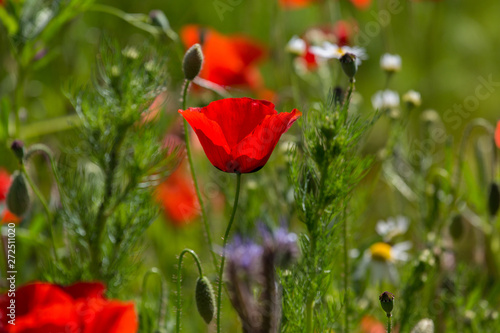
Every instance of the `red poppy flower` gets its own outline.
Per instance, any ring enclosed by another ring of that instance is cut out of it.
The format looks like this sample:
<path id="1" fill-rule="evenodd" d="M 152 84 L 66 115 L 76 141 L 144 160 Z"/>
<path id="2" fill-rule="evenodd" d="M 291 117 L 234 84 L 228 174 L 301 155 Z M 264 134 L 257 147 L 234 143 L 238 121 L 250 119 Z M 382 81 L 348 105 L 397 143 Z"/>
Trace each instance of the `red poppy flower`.
<path id="1" fill-rule="evenodd" d="M 285 8 L 303 8 L 308 6 L 316 2 L 316 0 L 279 0 L 280 5 Z"/>
<path id="2" fill-rule="evenodd" d="M 359 9 L 367 9 L 371 4 L 371 0 L 351 0 L 352 3 Z"/>
<path id="3" fill-rule="evenodd" d="M 181 226 L 190 222 L 199 216 L 199 205 L 198 201 L 192 180 L 184 163 L 178 169 L 174 172 L 162 183 L 158 186 L 156 194 L 157 199 L 161 204 L 168 219 L 176 226 Z"/>
<path id="4" fill-rule="evenodd" d="M 5 200 L 11 183 L 11 179 L 10 175 L 6 170 L 2 169 L 0 169 L 0 202 L 4 201 Z"/>
<path id="5" fill-rule="evenodd" d="M 498 121 L 497 124 L 495 132 L 495 142 L 498 148 L 500 148 L 500 121 Z"/>
<path id="6" fill-rule="evenodd" d="M 295 109 L 289 113 L 277 113 L 273 103 L 263 100 L 256 100 L 248 98 L 229 98 L 212 102 L 208 106 L 201 108 L 191 108 L 179 111 L 195 131 L 208 158 L 215 167 L 225 172 L 236 173 L 248 173 L 257 171 L 264 166 L 280 138 L 301 115 L 300 111 Z"/>
<path id="7" fill-rule="evenodd" d="M 254 90 L 260 90 L 263 86 L 263 79 L 255 64 L 264 57 L 264 48 L 261 44 L 243 36 L 225 36 L 212 29 L 207 28 L 203 28 L 197 25 L 189 25 L 182 28 L 180 36 L 187 49 L 196 43 L 200 43 L 204 56 L 204 63 L 199 76 L 204 79 L 222 86 L 239 86 L 248 87 Z"/>
<path id="8" fill-rule="evenodd" d="M 136 333 L 138 328 L 134 304 L 107 300 L 103 296 L 105 287 L 100 283 L 89 283 L 81 282 L 67 287 L 63 287 L 48 283 L 36 282 L 18 288 L 13 299 L 6 294 L 0 297 L 0 332 L 37 333 L 44 333 L 48 332 L 57 333 L 75 332 L 88 333 Z M 15 301 L 15 316 L 10 315 L 11 311 L 9 307 L 12 299 Z M 15 318 L 14 325 L 8 322 Z"/>
<path id="9" fill-rule="evenodd" d="M 385 333 L 386 331 L 384 324 L 379 321 L 374 317 L 373 316 L 365 315 L 361 320 L 361 332 L 366 333 Z"/>

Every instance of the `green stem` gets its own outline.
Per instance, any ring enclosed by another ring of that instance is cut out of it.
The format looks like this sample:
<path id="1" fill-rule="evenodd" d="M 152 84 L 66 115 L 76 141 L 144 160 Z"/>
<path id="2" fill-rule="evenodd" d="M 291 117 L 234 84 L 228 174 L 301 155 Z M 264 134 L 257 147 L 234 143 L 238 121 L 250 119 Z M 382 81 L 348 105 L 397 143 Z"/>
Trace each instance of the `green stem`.
<path id="1" fill-rule="evenodd" d="M 208 221 L 204 204 L 198 183 L 194 167 L 189 136 L 189 127 L 187 121 L 183 119 L 186 149 L 190 170 L 201 211 L 201 216 L 203 223 L 205 231 L 205 235 L 209 248 L 210 252 L 212 256 L 213 263 L 215 268 L 217 267 L 217 258 L 213 250 L 213 244 L 210 231 L 210 227 Z M 182 98 L 182 109 L 186 111 L 186 102 L 188 89 L 191 82 L 189 80 L 185 80 L 183 89 Z"/>
<path id="2" fill-rule="evenodd" d="M 94 225 L 97 230 L 91 236 L 89 240 L 91 252 L 91 266 L 94 274 L 98 275 L 101 268 L 101 264 L 100 260 L 102 248 L 101 242 L 104 232 L 106 224 L 106 217 L 105 213 L 110 203 L 110 199 L 113 193 L 113 185 L 115 173 L 118 165 L 120 150 L 122 144 L 126 136 L 127 128 L 123 129 L 119 129 L 119 133 L 116 138 L 110 153 L 110 158 L 106 169 L 105 186 L 105 191 L 97 213 L 96 220 Z"/>
<path id="3" fill-rule="evenodd" d="M 42 194 L 38 188 L 34 183 L 28 173 L 23 162 L 21 165 L 21 172 L 26 178 L 31 188 L 41 203 L 47 216 L 49 227 L 50 234 L 53 248 L 54 256 L 56 262 L 60 262 L 59 261 L 57 253 L 57 249 L 55 239 L 55 235 L 53 225 L 52 215 L 45 199 Z"/>
<path id="4" fill-rule="evenodd" d="M 391 322 L 391 318 L 392 316 L 390 314 L 386 317 L 388 318 L 387 327 L 387 333 L 391 333 L 392 324 Z"/>
<path id="5" fill-rule="evenodd" d="M 20 130 L 20 136 L 17 136 L 23 140 L 38 137 L 44 135 L 55 133 L 68 130 L 80 125 L 81 121 L 78 115 L 68 115 L 65 116 L 43 120 L 33 123 L 22 126 Z"/>
<path id="6" fill-rule="evenodd" d="M 314 297 L 311 298 L 313 299 L 308 300 L 306 306 L 306 333 L 312 333 L 313 331 L 313 319 Z"/>
<path id="7" fill-rule="evenodd" d="M 189 249 L 185 249 L 180 253 L 178 262 L 177 285 L 177 303 L 176 326 L 176 333 L 180 333 L 180 328 L 181 306 L 181 285 L 182 263 L 184 255 L 188 253 L 192 256 L 196 263 L 198 268 L 200 278 L 203 277 L 203 273 L 201 263 L 198 256 L 193 250 Z"/>
<path id="8" fill-rule="evenodd" d="M 164 292 L 164 286 L 163 279 L 161 274 L 158 270 L 157 268 L 153 267 L 144 275 L 142 287 L 142 292 L 141 305 L 142 309 L 145 309 L 145 298 L 146 300 L 145 293 L 146 289 L 148 280 L 150 275 L 155 275 L 159 278 L 160 286 L 160 294 L 158 308 L 157 318 L 158 318 L 156 330 L 160 330 L 162 323 L 163 316 L 162 315 L 163 302 Z"/>
<path id="9" fill-rule="evenodd" d="M 344 316 L 345 322 L 345 332 L 348 333 L 349 331 L 349 297 L 348 292 L 349 270 L 349 263 L 348 246 L 347 237 L 348 233 L 347 216 L 346 212 L 347 208 L 346 203 L 344 203 L 344 213 L 343 211 L 344 218 L 343 235 L 344 269 L 344 294 L 345 300 L 344 298 L 345 318 Z"/>
<path id="10" fill-rule="evenodd" d="M 225 261 L 225 256 L 226 246 L 229 235 L 234 219 L 238 203 L 240 190 L 241 180 L 241 174 L 237 172 L 237 180 L 235 197 L 233 207 L 232 213 L 227 227 L 225 233 L 223 240 L 222 256 L 221 261 L 218 279 L 218 285 L 217 308 L 217 333 L 221 332 L 220 320 L 221 318 L 221 307 L 222 287 L 223 283 L 222 279 Z"/>

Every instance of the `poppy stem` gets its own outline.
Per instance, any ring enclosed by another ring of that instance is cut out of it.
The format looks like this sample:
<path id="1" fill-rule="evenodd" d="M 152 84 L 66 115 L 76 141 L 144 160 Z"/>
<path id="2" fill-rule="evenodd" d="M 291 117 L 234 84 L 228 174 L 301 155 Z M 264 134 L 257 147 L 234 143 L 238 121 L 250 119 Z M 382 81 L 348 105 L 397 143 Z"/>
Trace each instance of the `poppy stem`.
<path id="1" fill-rule="evenodd" d="M 163 278 L 161 274 L 157 268 L 154 267 L 147 271 L 143 278 L 142 289 L 141 301 L 141 305 L 143 312 L 146 307 L 145 303 L 146 297 L 147 283 L 149 280 L 149 276 L 153 275 L 157 276 L 160 284 L 160 293 L 157 316 L 157 325 L 156 330 L 161 328 L 164 317 L 162 313 L 163 311 L 164 287 L 164 283 Z"/>
<path id="2" fill-rule="evenodd" d="M 204 204 L 200 190 L 195 172 L 194 165 L 192 157 L 191 149 L 189 137 L 189 127 L 186 119 L 183 119 L 186 149 L 190 170 L 194 185 L 200 207 L 201 211 L 201 216 L 203 223 L 205 231 L 205 235 L 213 261 L 214 267 L 215 269 L 217 266 L 217 258 L 213 250 L 213 244 L 211 236 L 210 227 L 208 221 Z M 183 89 L 182 98 L 182 109 L 186 111 L 186 106 L 187 94 L 191 81 L 185 80 Z"/>
<path id="3" fill-rule="evenodd" d="M 392 316 L 391 315 L 387 315 L 388 320 L 387 325 L 387 333 L 391 333 L 392 326 L 391 319 Z"/>
<path id="4" fill-rule="evenodd" d="M 221 316 L 221 307 L 222 287 L 223 283 L 222 279 L 225 261 L 225 256 L 226 246 L 228 238 L 234 219 L 238 203 L 240 190 L 241 180 L 241 174 L 237 172 L 237 180 L 235 197 L 232 211 L 230 219 L 227 227 L 225 233 L 223 240 L 223 245 L 221 263 L 219 272 L 218 283 L 217 306 L 217 333 L 221 332 L 220 322 Z"/>
<path id="5" fill-rule="evenodd" d="M 31 188 L 35 194 L 38 198 L 42 205 L 46 214 L 49 226 L 50 238 L 51 238 L 54 255 L 54 260 L 55 258 L 56 263 L 59 263 L 59 259 L 57 254 L 57 250 L 53 225 L 53 221 L 51 212 L 47 203 L 42 194 L 29 175 L 25 166 L 23 162 L 20 167 L 22 173 L 26 178 Z"/>
<path id="6" fill-rule="evenodd" d="M 181 285 L 182 263 L 184 255 L 187 253 L 191 254 L 197 265 L 200 278 L 203 277 L 203 273 L 201 264 L 198 256 L 193 250 L 189 249 L 185 249 L 180 253 L 178 262 L 177 285 L 177 303 L 176 326 L 176 333 L 180 333 L 180 328 L 181 306 Z"/>

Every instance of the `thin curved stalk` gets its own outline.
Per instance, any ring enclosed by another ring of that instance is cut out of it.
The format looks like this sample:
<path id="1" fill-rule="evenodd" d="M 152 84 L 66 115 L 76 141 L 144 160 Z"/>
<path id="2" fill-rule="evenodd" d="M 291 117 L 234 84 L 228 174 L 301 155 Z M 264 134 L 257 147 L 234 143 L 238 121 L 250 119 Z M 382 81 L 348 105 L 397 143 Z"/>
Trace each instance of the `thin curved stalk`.
<path id="1" fill-rule="evenodd" d="M 238 203 L 240 190 L 241 180 L 241 175 L 239 172 L 237 175 L 237 180 L 235 197 L 231 216 L 227 227 L 225 233 L 223 240 L 223 245 L 221 262 L 218 279 L 218 285 L 217 308 L 217 333 L 221 332 L 220 322 L 221 316 L 221 307 L 222 287 L 223 283 L 222 278 L 224 268 L 225 260 L 225 256 L 226 246 L 229 235 L 234 219 Z"/>
<path id="2" fill-rule="evenodd" d="M 199 187 L 195 171 L 193 162 L 190 142 L 189 137 L 189 127 L 187 121 L 183 119 L 186 149 L 190 170 L 194 185 L 201 211 L 201 216 L 203 223 L 205 231 L 205 235 L 212 257 L 213 262 L 215 269 L 217 266 L 217 258 L 213 250 L 213 244 L 205 208 L 201 193 Z M 190 84 L 190 80 L 186 80 L 184 84 L 182 96 L 182 109 L 185 110 L 186 108 L 186 101 L 188 89 Z"/>

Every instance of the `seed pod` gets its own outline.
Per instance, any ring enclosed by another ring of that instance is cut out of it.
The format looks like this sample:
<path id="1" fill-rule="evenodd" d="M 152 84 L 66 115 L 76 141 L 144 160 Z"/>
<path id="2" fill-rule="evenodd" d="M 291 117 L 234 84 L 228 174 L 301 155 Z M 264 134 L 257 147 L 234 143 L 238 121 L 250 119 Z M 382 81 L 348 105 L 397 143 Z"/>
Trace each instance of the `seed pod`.
<path id="1" fill-rule="evenodd" d="M 187 50 L 184 56 L 183 63 L 183 69 L 186 80 L 192 81 L 200 72 L 202 67 L 203 61 L 203 55 L 202 50 L 200 44 L 197 43 Z"/>
<path id="2" fill-rule="evenodd" d="M 196 286 L 196 300 L 197 308 L 199 313 L 207 324 L 211 322 L 213 318 L 215 310 L 215 297 L 213 289 L 211 284 L 209 280 L 204 276 L 198 278 Z"/>
<path id="3" fill-rule="evenodd" d="M 30 197 L 27 185 L 26 179 L 22 173 L 16 171 L 13 176 L 13 180 L 6 198 L 7 206 L 9 210 L 13 213 L 18 216 L 22 216 L 29 208 L 30 204 Z"/>
<path id="4" fill-rule="evenodd" d="M 345 74 L 351 79 L 353 79 L 357 71 L 356 56 L 353 54 L 349 53 L 345 53 L 339 60 L 340 60 L 341 66 Z"/>
<path id="5" fill-rule="evenodd" d="M 392 314 L 391 313 L 393 309 L 394 301 L 394 296 L 392 293 L 385 291 L 379 296 L 379 300 L 382 308 L 386 313 L 388 318 L 392 316 Z"/>
<path id="6" fill-rule="evenodd" d="M 495 216 L 497 213 L 500 207 L 500 190 L 498 185 L 496 182 L 492 182 L 490 185 L 488 199 L 488 208 L 490 216 Z"/>

